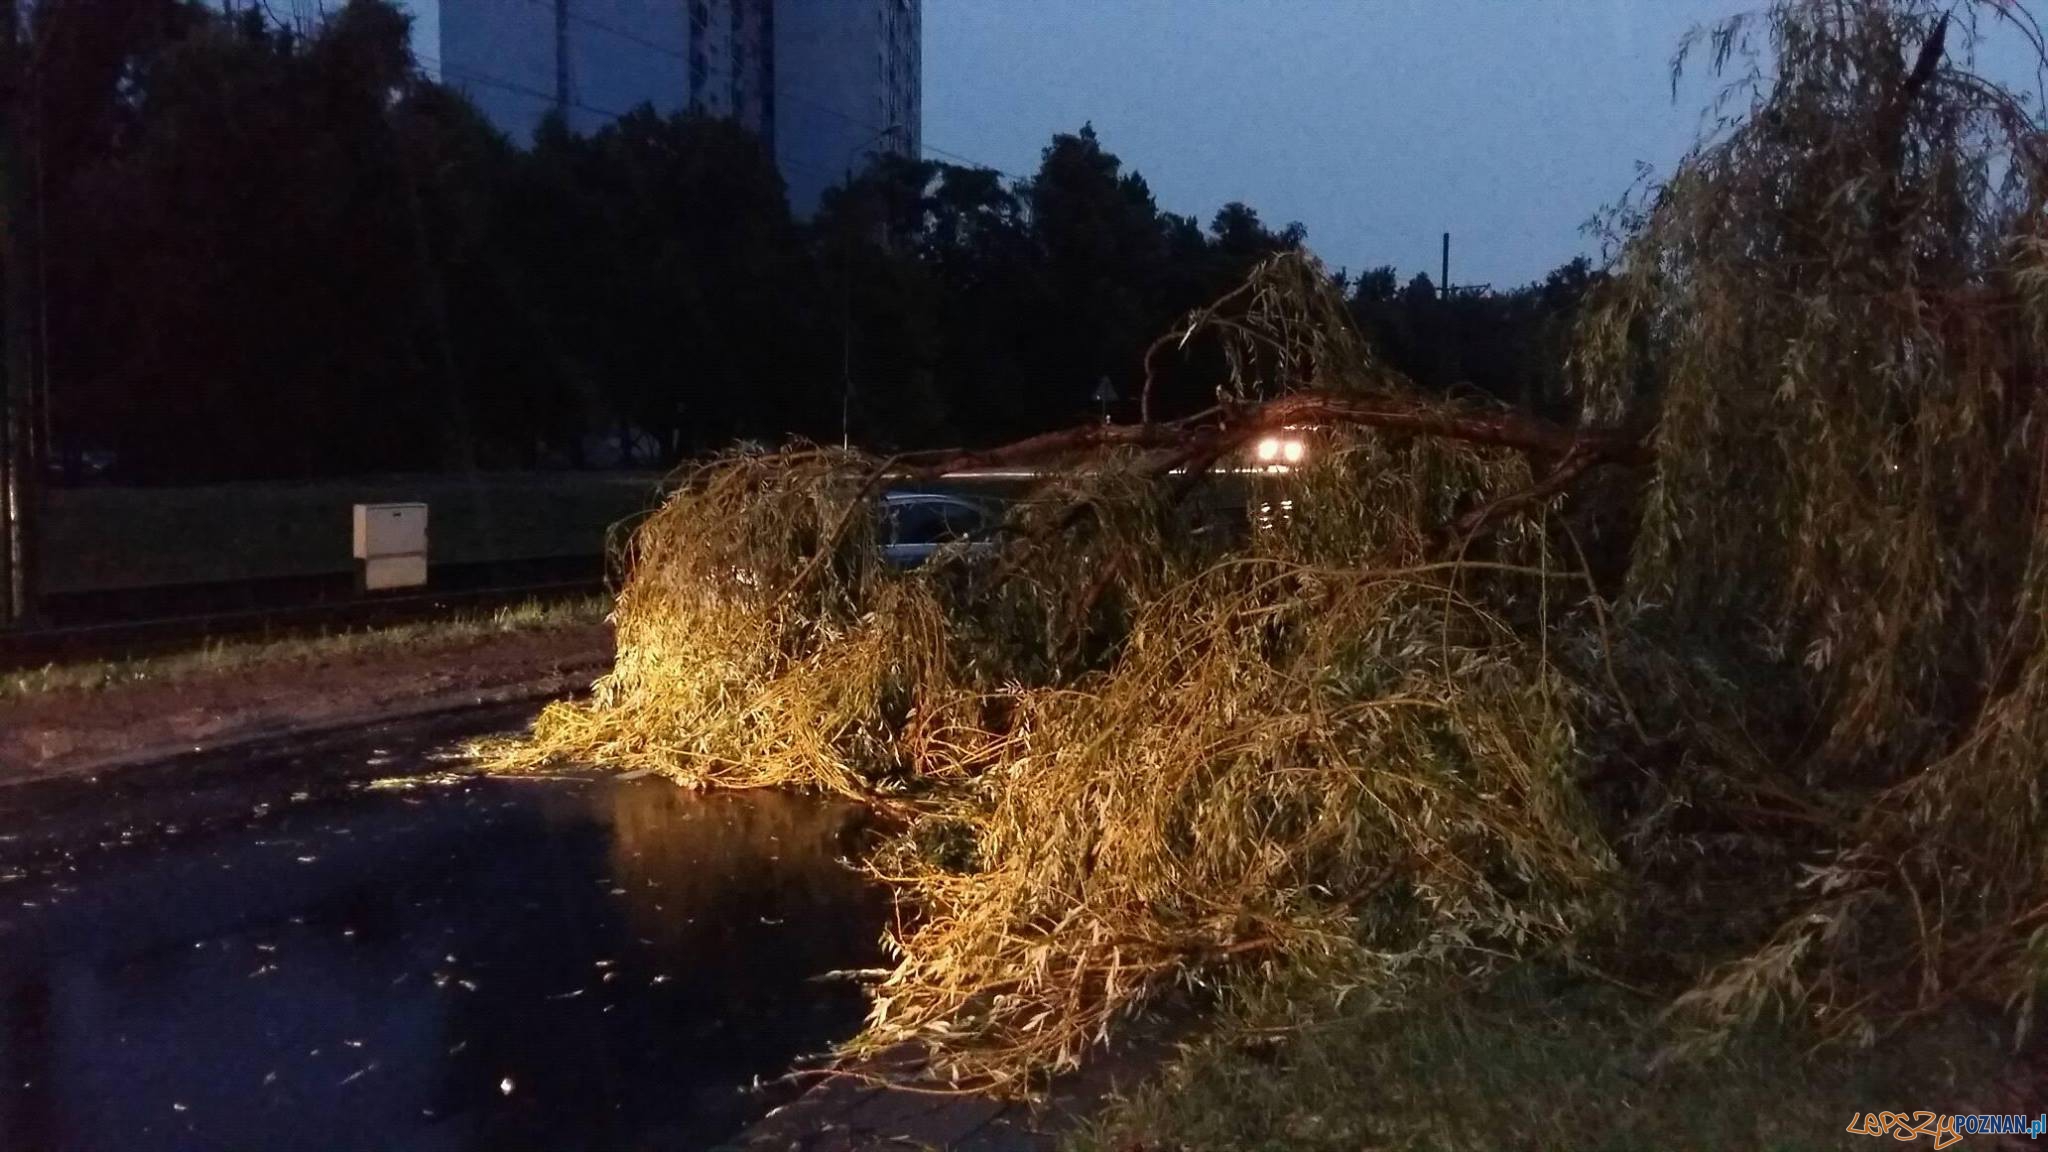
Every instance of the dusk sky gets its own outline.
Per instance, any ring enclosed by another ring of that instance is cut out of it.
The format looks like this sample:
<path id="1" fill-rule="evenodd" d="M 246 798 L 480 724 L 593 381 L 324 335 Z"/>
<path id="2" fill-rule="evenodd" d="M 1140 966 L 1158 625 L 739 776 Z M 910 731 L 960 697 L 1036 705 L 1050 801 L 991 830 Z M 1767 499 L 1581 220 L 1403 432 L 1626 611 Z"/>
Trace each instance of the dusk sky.
<path id="1" fill-rule="evenodd" d="M 924 142 L 1020 175 L 1032 172 L 1050 135 L 1092 121 L 1104 145 L 1145 176 L 1163 208 L 1207 219 L 1229 199 L 1249 202 L 1272 226 L 1300 220 L 1312 247 L 1334 268 L 1387 264 L 1436 276 L 1440 233 L 1453 232 L 1452 279 L 1461 283 L 1517 284 L 1591 249 L 1580 225 L 1629 187 L 1639 160 L 1666 172 L 1694 137 L 1709 88 L 1689 81 L 1673 103 L 1668 63 L 1678 39 L 1691 25 L 1757 6 L 1752 0 L 944 0 L 924 0 Z"/>
<path id="2" fill-rule="evenodd" d="M 1300 221 L 1313 248 L 1332 266 L 1356 270 L 1381 264 L 1436 276 L 1440 233 L 1453 232 L 1452 279 L 1510 288 L 1594 248 L 1582 225 L 1631 186 L 1639 161 L 1665 175 L 1695 137 L 1712 90 L 1696 70 L 1673 99 L 1669 69 L 1672 52 L 1688 28 L 1761 7 L 1762 0 L 924 0 L 924 142 L 933 158 L 982 163 L 1019 176 L 1031 173 L 1051 135 L 1092 121 L 1104 145 L 1145 176 L 1163 208 L 1207 221 L 1224 202 L 1243 199 L 1274 226 Z M 407 0 L 422 19 L 421 52 L 436 53 L 435 0 Z"/>

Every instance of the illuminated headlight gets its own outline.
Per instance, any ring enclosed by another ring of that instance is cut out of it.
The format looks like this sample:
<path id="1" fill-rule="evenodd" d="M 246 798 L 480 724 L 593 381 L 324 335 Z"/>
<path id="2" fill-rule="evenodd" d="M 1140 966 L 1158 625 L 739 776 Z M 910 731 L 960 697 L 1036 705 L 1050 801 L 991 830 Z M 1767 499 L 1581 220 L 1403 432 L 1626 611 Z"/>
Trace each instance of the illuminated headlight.
<path id="1" fill-rule="evenodd" d="M 1305 445 L 1300 439 L 1277 437 L 1266 437 L 1255 445 L 1255 456 L 1259 463 L 1273 466 L 1298 464 L 1305 458 Z"/>

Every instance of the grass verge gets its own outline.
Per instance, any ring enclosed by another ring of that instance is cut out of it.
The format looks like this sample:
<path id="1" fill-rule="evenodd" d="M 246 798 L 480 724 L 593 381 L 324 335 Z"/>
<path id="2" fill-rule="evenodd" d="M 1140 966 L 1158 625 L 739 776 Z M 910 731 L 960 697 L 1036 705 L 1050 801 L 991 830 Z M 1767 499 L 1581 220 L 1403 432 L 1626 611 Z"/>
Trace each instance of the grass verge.
<path id="1" fill-rule="evenodd" d="M 265 640 L 210 641 L 195 650 L 158 656 L 49 665 L 0 675 L 0 701 L 24 699 L 55 692 L 106 690 L 128 685 L 170 683 L 226 673 L 323 662 L 344 657 L 464 643 L 498 635 L 592 625 L 601 622 L 610 608 L 608 598 L 594 596 L 556 602 L 529 601 L 493 610 L 393 626 Z"/>
<path id="2" fill-rule="evenodd" d="M 1997 1026 L 1957 1014 L 1898 1033 L 1873 1050 L 1810 1049 L 1811 1040 L 1759 1028 L 1745 1033 L 1716 1057 L 1660 1064 L 1659 1002 L 1605 986 L 1524 973 L 1481 992 L 1440 989 L 1401 999 L 1359 997 L 1297 1029 L 1262 1028 L 1241 1016 L 1192 1044 L 1157 1078 L 1068 1142 L 1068 1152 L 1200 1149 L 1248 1152 L 1377 1149 L 1489 1152 L 1500 1150 L 1875 1149 L 1875 1140 L 1844 1131 L 1853 1116 L 1866 1111 L 2005 1112 L 2020 1105 L 1989 1099 L 2002 1060 Z"/>

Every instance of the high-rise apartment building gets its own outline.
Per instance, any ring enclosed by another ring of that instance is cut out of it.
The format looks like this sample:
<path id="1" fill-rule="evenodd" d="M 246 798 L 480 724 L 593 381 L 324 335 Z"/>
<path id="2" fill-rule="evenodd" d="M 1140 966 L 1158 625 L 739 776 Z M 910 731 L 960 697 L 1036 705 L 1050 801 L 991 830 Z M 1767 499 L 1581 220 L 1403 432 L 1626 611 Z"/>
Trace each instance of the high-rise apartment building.
<path id="1" fill-rule="evenodd" d="M 588 131 L 644 102 L 665 113 L 689 109 L 736 119 L 771 145 L 797 212 L 811 212 L 823 190 L 884 151 L 917 156 L 921 142 L 921 0 L 439 0 L 437 10 L 415 2 L 414 12 L 438 32 L 437 53 L 425 62 L 446 83 L 465 91 L 499 128 L 524 143 L 546 112 L 559 108 L 573 129 Z"/>

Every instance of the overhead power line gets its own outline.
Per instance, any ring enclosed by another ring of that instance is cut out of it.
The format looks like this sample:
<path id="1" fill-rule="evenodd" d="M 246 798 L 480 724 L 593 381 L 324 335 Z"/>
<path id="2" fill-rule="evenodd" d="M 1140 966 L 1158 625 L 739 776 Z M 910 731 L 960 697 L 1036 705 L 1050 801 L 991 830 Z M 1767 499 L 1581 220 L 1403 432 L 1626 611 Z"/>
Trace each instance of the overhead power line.
<path id="1" fill-rule="evenodd" d="M 626 113 L 581 102 L 573 99 L 563 100 L 555 93 L 545 91 L 497 76 L 451 67 L 443 60 L 427 54 L 415 53 L 417 59 L 430 63 L 444 76 L 452 76 L 459 80 L 483 85 L 532 97 L 551 106 L 561 103 L 579 110 L 616 119 L 623 117 Z"/>

